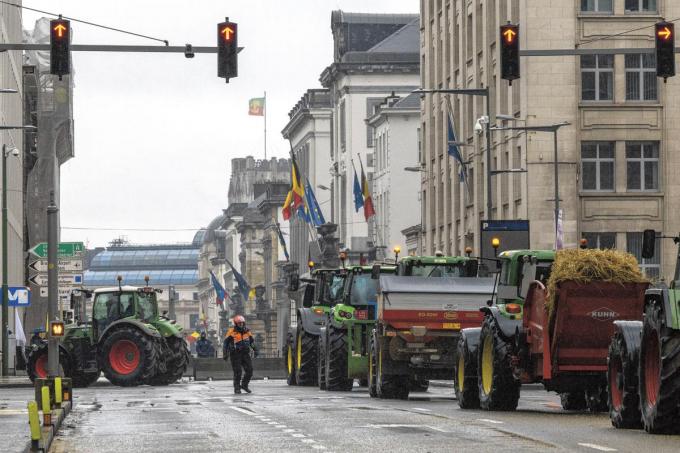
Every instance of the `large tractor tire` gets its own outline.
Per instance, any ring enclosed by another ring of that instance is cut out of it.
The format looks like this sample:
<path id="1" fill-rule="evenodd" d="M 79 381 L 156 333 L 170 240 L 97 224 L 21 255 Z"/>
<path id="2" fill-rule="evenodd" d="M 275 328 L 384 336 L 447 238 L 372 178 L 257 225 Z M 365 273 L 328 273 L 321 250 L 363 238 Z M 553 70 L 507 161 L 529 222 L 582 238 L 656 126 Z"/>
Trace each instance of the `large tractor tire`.
<path id="1" fill-rule="evenodd" d="M 353 379 L 348 378 L 348 356 L 347 333 L 345 329 L 338 328 L 334 326 L 329 322 L 327 328 L 326 369 L 326 389 L 332 391 L 351 391 L 353 386 Z"/>
<path id="2" fill-rule="evenodd" d="M 584 411 L 588 407 L 587 405 L 586 396 L 584 391 L 576 391 L 572 392 L 564 392 L 559 394 L 561 403 L 563 409 L 569 411 Z"/>
<path id="3" fill-rule="evenodd" d="M 411 378 L 409 380 L 409 390 L 412 392 L 427 392 L 429 388 L 429 380 L 425 379 Z"/>
<path id="4" fill-rule="evenodd" d="M 641 415 L 645 430 L 650 433 L 677 433 L 680 429 L 680 371 L 680 331 L 674 330 L 665 325 L 665 317 L 659 304 L 652 303 L 646 306 L 644 315 L 640 354 L 639 375 L 639 384 Z"/>
<path id="5" fill-rule="evenodd" d="M 30 352 L 27 363 L 27 373 L 31 382 L 34 382 L 36 378 L 48 378 L 48 346 L 46 341 Z M 70 362 L 68 353 L 61 345 L 59 348 L 59 375 L 65 377 L 70 375 Z"/>
<path id="6" fill-rule="evenodd" d="M 516 411 L 520 394 L 520 382 L 514 378 L 511 362 L 512 349 L 510 340 L 506 340 L 503 336 L 493 317 L 487 316 L 482 326 L 480 337 L 480 342 L 478 358 L 478 382 L 480 407 L 485 410 Z"/>
<path id="7" fill-rule="evenodd" d="M 460 408 L 465 409 L 477 409 L 480 407 L 479 396 L 478 371 L 478 345 L 477 336 L 471 334 L 469 338 L 467 335 L 463 334 L 457 345 L 457 363 L 454 384 L 455 394 Z M 474 329 L 478 331 L 481 329 Z"/>
<path id="8" fill-rule="evenodd" d="M 326 337 L 325 330 L 322 329 L 321 333 L 318 338 L 317 353 L 317 380 L 318 386 L 320 390 L 326 390 L 326 360 L 325 362 L 326 354 Z"/>
<path id="9" fill-rule="evenodd" d="M 99 364 L 105 376 L 112 384 L 125 387 L 139 385 L 148 381 L 155 375 L 158 368 L 158 349 L 156 345 L 157 341 L 133 326 L 121 326 L 108 334 L 100 343 L 98 358 Z"/>
<path id="10" fill-rule="evenodd" d="M 73 388 L 87 388 L 98 380 L 101 374 L 101 371 L 93 372 L 85 372 L 73 371 L 71 376 Z"/>
<path id="11" fill-rule="evenodd" d="M 168 385 L 176 382 L 181 379 L 188 365 L 190 359 L 190 355 L 184 339 L 173 336 L 165 339 L 166 347 L 160 349 L 164 349 L 168 352 L 165 361 L 165 365 L 166 371 L 161 373 L 159 372 L 148 381 L 149 385 L 161 386 Z"/>
<path id="12" fill-rule="evenodd" d="M 295 364 L 295 358 L 294 354 L 295 348 L 294 339 L 293 335 L 289 334 L 287 339 L 285 356 L 286 358 L 286 381 L 289 386 L 297 385 L 296 379 Z"/>
<path id="13" fill-rule="evenodd" d="M 368 386 L 369 396 L 374 398 L 378 396 L 377 391 L 377 379 L 376 352 L 376 347 L 375 345 L 377 341 L 375 337 L 375 331 L 370 339 L 369 345 L 368 366 Z"/>
<path id="14" fill-rule="evenodd" d="M 622 330 L 617 329 L 609 347 L 607 379 L 608 385 L 608 405 L 611 423 L 615 427 L 621 429 L 636 429 L 642 427 L 641 416 L 639 405 L 638 376 L 640 341 L 642 322 L 630 321 L 625 324 L 632 324 L 627 336 Z"/>
<path id="15" fill-rule="evenodd" d="M 317 385 L 318 375 L 317 361 L 318 343 L 317 337 L 308 333 L 299 325 L 296 338 L 295 361 L 296 383 L 300 386 L 313 386 Z"/>
<path id="16" fill-rule="evenodd" d="M 388 356 L 389 352 L 382 347 L 380 339 L 376 337 L 374 343 L 374 361 L 376 366 L 375 375 L 375 391 L 378 398 L 385 399 L 408 399 L 409 393 L 409 377 L 399 375 L 387 374 L 383 367 L 383 363 L 390 359 Z"/>
<path id="17" fill-rule="evenodd" d="M 586 400 L 587 406 L 589 411 L 595 413 L 603 412 L 607 412 L 609 407 L 608 404 L 608 394 L 606 385 L 602 385 L 601 387 L 597 388 L 593 388 L 586 391 Z"/>

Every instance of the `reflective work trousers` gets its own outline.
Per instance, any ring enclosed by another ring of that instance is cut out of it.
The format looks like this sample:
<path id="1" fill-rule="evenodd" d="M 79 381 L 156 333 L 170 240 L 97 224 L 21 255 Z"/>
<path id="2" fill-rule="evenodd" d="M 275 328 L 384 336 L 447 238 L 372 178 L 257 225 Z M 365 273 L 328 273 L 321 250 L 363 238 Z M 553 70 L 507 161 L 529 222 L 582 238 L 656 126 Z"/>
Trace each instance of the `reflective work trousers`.
<path id="1" fill-rule="evenodd" d="M 234 387 L 239 389 L 239 385 L 248 386 L 252 376 L 253 370 L 249 348 L 246 349 L 234 351 L 230 353 L 230 357 L 234 378 Z"/>

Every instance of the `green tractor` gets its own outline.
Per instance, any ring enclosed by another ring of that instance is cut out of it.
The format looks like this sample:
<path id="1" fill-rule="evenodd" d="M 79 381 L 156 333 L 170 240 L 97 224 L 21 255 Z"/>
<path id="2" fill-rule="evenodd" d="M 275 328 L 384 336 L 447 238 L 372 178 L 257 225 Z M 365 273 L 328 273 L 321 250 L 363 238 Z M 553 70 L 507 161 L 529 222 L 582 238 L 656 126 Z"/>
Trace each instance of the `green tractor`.
<path id="1" fill-rule="evenodd" d="M 318 344 L 319 334 L 325 318 L 333 305 L 337 302 L 342 293 L 346 271 L 342 269 L 314 269 L 308 274 L 299 278 L 294 278 L 292 284 L 301 294 L 301 306 L 290 311 L 296 315 L 290 321 L 285 349 L 287 381 L 288 385 L 311 386 L 318 384 L 318 362 L 323 359 L 319 357 Z"/>
<path id="2" fill-rule="evenodd" d="M 377 283 L 371 276 L 372 266 L 354 266 L 346 269 L 346 275 L 342 292 L 342 300 L 329 309 L 319 337 L 319 355 L 320 359 L 318 364 L 319 388 L 334 391 L 351 391 L 355 377 L 360 380 L 360 384 L 364 386 L 368 385 L 368 370 L 369 338 L 376 322 L 377 296 Z M 380 273 L 394 274 L 396 270 L 395 265 L 381 265 Z"/>
<path id="3" fill-rule="evenodd" d="M 618 428 L 643 428 L 649 433 L 680 433 L 680 253 L 677 258 L 674 277 L 668 286 L 662 282 L 644 292 L 644 320 L 615 321 L 616 330 L 609 349 L 608 366 L 609 411 L 612 424 Z M 680 236 L 672 237 L 660 236 L 653 230 L 645 230 L 643 234 L 642 257 L 648 259 L 654 256 L 656 241 L 662 238 L 673 239 L 676 244 L 680 243 Z"/>
<path id="4" fill-rule="evenodd" d="M 93 297 L 92 321 L 68 326 L 59 346 L 60 373 L 73 379 L 73 386 L 86 387 L 95 382 L 102 372 L 112 384 L 121 386 L 152 385 L 167 385 L 180 380 L 190 360 L 188 348 L 182 336 L 182 327 L 158 313 L 157 293 L 162 291 L 148 286 L 142 287 L 122 286 L 120 276 L 118 287 L 96 289 L 84 293 Z M 32 349 L 29 356 L 27 370 L 31 380 L 47 377 L 47 341 Z"/>

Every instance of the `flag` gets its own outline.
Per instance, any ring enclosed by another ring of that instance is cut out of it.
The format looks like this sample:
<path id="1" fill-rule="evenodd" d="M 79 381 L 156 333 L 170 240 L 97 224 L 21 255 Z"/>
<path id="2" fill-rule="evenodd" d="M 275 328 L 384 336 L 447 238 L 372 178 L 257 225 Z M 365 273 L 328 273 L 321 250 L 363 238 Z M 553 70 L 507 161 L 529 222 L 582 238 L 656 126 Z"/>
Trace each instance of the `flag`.
<path id="1" fill-rule="evenodd" d="M 291 188 L 288 193 L 283 206 L 282 209 L 282 215 L 284 220 L 289 220 L 291 216 L 291 208 L 293 197 L 293 193 Z"/>
<path id="2" fill-rule="evenodd" d="M 233 273 L 235 279 L 239 288 L 239 292 L 240 292 L 245 302 L 249 299 L 249 294 L 251 290 L 250 286 L 246 280 L 234 267 L 228 259 L 227 261 L 227 265 L 228 263 Z"/>
<path id="3" fill-rule="evenodd" d="M 298 216 L 309 223 L 309 221 L 305 212 L 304 192 L 304 188 L 301 182 L 301 177 L 300 172 L 293 154 L 291 152 L 291 186 L 283 205 L 282 210 L 282 215 L 284 220 L 289 220 L 293 212 L 297 211 Z"/>
<path id="4" fill-rule="evenodd" d="M 15 315 L 15 327 L 14 331 L 15 333 L 15 338 L 18 346 L 24 347 L 26 344 L 26 338 L 17 308 L 14 309 Z"/>
<path id="5" fill-rule="evenodd" d="M 357 174 L 356 168 L 354 168 L 354 177 L 353 190 L 354 200 L 355 212 L 358 212 L 360 208 L 364 206 L 364 200 L 362 190 Z"/>
<path id="6" fill-rule="evenodd" d="M 260 98 L 253 98 L 249 100 L 249 110 L 248 114 L 252 116 L 264 116 L 265 102 L 266 98 L 262 97 Z"/>
<path id="7" fill-rule="evenodd" d="M 255 300 L 256 296 L 256 290 L 257 289 L 253 288 L 249 290 L 248 295 L 248 300 Z"/>
<path id="8" fill-rule="evenodd" d="M 211 280 L 216 293 L 216 305 L 223 305 L 226 293 L 225 290 L 217 279 L 213 272 L 211 271 L 210 270 Z"/>
<path id="9" fill-rule="evenodd" d="M 367 222 L 370 217 L 375 216 L 375 211 L 374 209 L 370 192 L 369 193 L 368 181 L 364 172 L 363 164 L 360 159 L 361 171 L 361 187 L 363 195 L 364 201 L 364 215 Z"/>
<path id="10" fill-rule="evenodd" d="M 283 252 L 285 256 L 287 261 L 291 261 L 289 255 L 283 234 L 278 223 L 276 223 L 276 227 L 278 238 L 283 250 Z"/>
<path id="11" fill-rule="evenodd" d="M 457 139 L 454 127 L 452 108 L 447 97 L 448 112 L 447 117 L 447 154 L 452 157 L 460 164 L 461 168 L 460 174 L 459 174 L 461 182 L 464 182 L 467 186 L 467 174 L 466 165 L 462 157 L 459 146 L 457 144 Z"/>
<path id="12" fill-rule="evenodd" d="M 305 189 L 305 194 L 310 221 L 314 226 L 318 226 L 322 225 L 326 223 L 317 200 L 311 187 L 308 180 L 306 180 Z"/>

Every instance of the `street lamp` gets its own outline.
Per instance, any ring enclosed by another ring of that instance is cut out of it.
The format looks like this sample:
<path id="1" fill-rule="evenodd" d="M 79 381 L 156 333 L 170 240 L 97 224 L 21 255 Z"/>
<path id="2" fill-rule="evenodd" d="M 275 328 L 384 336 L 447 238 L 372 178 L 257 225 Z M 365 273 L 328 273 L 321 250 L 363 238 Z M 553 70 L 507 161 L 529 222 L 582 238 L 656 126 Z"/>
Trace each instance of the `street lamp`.
<path id="1" fill-rule="evenodd" d="M 529 131 L 538 132 L 549 132 L 553 133 L 554 175 L 554 194 L 555 238 L 555 248 L 558 249 L 558 234 L 559 214 L 560 210 L 559 203 L 559 176 L 558 169 L 559 165 L 558 161 L 557 144 L 557 136 L 558 130 L 562 127 L 570 125 L 569 121 L 550 125 L 538 126 L 530 126 L 498 127 L 493 127 L 492 130 L 515 130 L 529 132 Z"/>

